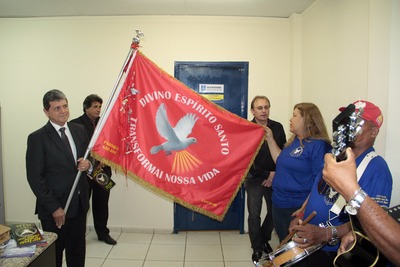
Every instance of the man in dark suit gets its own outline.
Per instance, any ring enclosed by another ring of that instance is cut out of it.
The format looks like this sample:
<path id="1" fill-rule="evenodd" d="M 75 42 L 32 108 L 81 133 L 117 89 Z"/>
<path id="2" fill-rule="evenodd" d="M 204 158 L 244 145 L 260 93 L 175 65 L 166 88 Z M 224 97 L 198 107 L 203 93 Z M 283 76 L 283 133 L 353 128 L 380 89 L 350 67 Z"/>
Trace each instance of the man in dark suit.
<path id="1" fill-rule="evenodd" d="M 95 230 L 99 240 L 105 242 L 106 244 L 113 245 L 118 243 L 109 235 L 110 231 L 107 226 L 109 214 L 108 204 L 110 195 L 110 191 L 103 188 L 93 179 L 89 175 L 88 179 L 89 187 L 89 194 L 92 194 L 92 210 Z M 95 94 L 91 94 L 84 99 L 83 106 L 83 115 L 75 119 L 71 120 L 71 122 L 80 124 L 84 126 L 90 138 L 92 136 L 99 119 L 103 101 L 102 98 Z M 96 169 L 100 167 L 101 174 L 111 178 L 112 172 L 110 167 L 98 162 L 94 163 Z"/>
<path id="2" fill-rule="evenodd" d="M 64 209 L 73 184 L 78 171 L 87 171 L 91 169 L 91 164 L 89 160 L 83 159 L 89 140 L 85 129 L 80 125 L 68 123 L 69 115 L 68 100 L 61 91 L 55 89 L 47 92 L 43 98 L 44 111 L 49 119 L 47 124 L 28 136 L 26 159 L 27 178 L 30 186 L 37 199 L 35 212 L 40 220 L 43 230 L 57 233 L 58 237 L 56 241 L 56 259 L 57 267 L 62 267 L 63 252 L 65 248 L 67 266 L 76 267 L 85 266 L 85 242 L 86 218 L 89 205 L 89 196 L 87 180 L 80 178 L 66 213 Z"/>

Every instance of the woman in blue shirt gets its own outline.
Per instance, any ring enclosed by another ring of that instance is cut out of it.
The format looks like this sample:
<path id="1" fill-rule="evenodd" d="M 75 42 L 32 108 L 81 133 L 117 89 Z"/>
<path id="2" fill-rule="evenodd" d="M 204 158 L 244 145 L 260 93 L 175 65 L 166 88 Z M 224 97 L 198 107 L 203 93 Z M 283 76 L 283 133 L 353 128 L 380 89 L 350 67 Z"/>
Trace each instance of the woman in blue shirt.
<path id="1" fill-rule="evenodd" d="M 322 116 L 320 111 L 316 105 L 312 103 L 299 103 L 294 106 L 293 114 L 290 120 L 290 130 L 293 134 L 282 150 L 277 145 L 273 137 L 272 131 L 267 128 L 267 141 L 272 156 L 276 163 L 276 172 L 272 184 L 272 212 L 275 229 L 281 242 L 289 233 L 288 231 L 291 220 L 293 219 L 292 214 L 299 209 L 310 193 L 315 178 L 323 166 L 324 160 L 324 156 L 331 148 L 329 136 Z"/>

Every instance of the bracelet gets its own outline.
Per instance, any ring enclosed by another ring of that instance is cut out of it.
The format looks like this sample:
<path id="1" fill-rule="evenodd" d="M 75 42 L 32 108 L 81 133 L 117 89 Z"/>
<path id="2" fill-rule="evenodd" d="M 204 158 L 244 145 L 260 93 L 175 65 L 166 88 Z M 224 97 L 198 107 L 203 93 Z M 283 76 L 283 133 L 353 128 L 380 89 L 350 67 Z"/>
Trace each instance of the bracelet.
<path id="1" fill-rule="evenodd" d="M 340 241 L 338 234 L 337 228 L 334 226 L 330 226 L 329 229 L 331 229 L 332 236 L 328 241 L 328 245 L 331 246 L 336 246 Z"/>
<path id="2" fill-rule="evenodd" d="M 358 195 L 359 193 L 362 189 L 360 186 L 353 194 L 349 201 L 349 202 L 356 197 L 357 193 Z"/>
<path id="3" fill-rule="evenodd" d="M 355 191 L 355 192 L 345 207 L 345 210 L 351 215 L 356 215 L 358 211 L 358 210 L 361 206 L 362 203 L 368 195 L 365 191 L 363 191 L 361 187 L 359 189 Z"/>

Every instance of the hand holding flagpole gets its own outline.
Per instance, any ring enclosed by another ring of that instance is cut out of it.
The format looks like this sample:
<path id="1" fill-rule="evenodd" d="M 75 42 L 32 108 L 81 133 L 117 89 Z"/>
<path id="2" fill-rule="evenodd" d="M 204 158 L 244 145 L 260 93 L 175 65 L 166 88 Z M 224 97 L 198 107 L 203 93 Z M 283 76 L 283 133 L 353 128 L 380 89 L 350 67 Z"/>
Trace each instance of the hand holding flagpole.
<path id="1" fill-rule="evenodd" d="M 106 105 L 104 115 L 100 117 L 100 119 L 87 148 L 83 158 L 85 161 L 89 156 L 90 152 L 92 149 L 103 127 L 105 122 L 109 115 L 111 111 L 111 107 L 113 106 L 116 101 L 122 86 L 120 84 L 123 74 L 128 70 L 133 61 L 140 44 L 140 37 L 143 37 L 144 35 L 140 30 L 136 30 L 137 35 L 133 38 L 132 42 L 131 47 L 116 81 L 113 88 L 112 92 L 109 97 Z M 65 214 L 67 214 L 68 209 L 74 193 L 78 184 L 82 171 L 78 171 L 68 197 L 64 210 Z"/>

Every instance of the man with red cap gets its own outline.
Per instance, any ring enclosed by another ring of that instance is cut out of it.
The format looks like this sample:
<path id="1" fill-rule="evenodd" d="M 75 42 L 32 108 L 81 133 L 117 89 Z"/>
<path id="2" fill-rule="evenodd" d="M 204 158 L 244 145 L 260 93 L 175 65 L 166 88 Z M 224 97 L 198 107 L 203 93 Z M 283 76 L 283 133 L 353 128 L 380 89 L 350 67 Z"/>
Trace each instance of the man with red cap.
<path id="1" fill-rule="evenodd" d="M 381 111 L 379 107 L 370 102 L 363 100 L 359 100 L 353 103 L 355 105 L 356 111 L 362 109 L 363 111 L 361 116 L 364 121 L 368 121 L 373 123 L 376 127 L 380 128 L 383 122 L 383 116 Z M 346 109 L 347 108 L 343 107 L 338 110 L 342 111 Z"/>
<path id="2" fill-rule="evenodd" d="M 311 193 L 306 201 L 298 212 L 300 218 L 309 216 L 313 211 L 317 211 L 315 217 L 303 226 L 300 219 L 294 219 L 289 230 L 296 230 L 296 235 L 293 239 L 301 249 L 321 244 L 322 248 L 317 250 L 300 262 L 295 266 L 333 266 L 333 262 L 337 254 L 341 238 L 353 229 L 349 221 L 349 214 L 356 212 L 357 204 L 357 199 L 348 203 L 333 188 L 326 186 L 324 191 L 321 185 L 322 175 L 322 171 L 315 180 Z M 373 147 L 376 138 L 383 121 L 383 116 L 380 108 L 368 101 L 362 100 L 354 102 L 356 111 L 362 108 L 362 114 L 361 116 L 364 121 L 360 132 L 356 137 L 349 145 L 352 149 L 356 159 L 358 181 L 363 190 L 358 197 L 361 198 L 368 195 L 377 203 L 381 206 L 389 207 L 392 189 L 392 177 L 387 164 L 383 158 L 376 153 Z M 338 110 L 343 111 L 345 107 Z"/>

